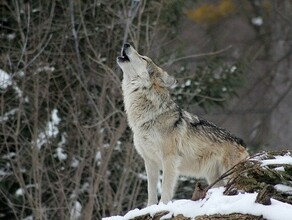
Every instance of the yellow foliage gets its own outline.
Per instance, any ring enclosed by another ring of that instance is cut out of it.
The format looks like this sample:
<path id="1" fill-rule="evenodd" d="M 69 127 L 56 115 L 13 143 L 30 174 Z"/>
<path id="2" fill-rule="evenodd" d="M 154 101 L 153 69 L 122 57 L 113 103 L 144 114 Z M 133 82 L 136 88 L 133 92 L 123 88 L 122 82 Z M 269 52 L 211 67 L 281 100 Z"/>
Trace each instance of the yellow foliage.
<path id="1" fill-rule="evenodd" d="M 269 14 L 270 10 L 271 12 L 272 6 L 271 0 L 264 0 L 263 3 L 263 7 Z"/>
<path id="2" fill-rule="evenodd" d="M 235 5 L 232 0 L 222 0 L 217 4 L 206 3 L 195 9 L 187 11 L 187 17 L 194 21 L 198 23 L 205 24 L 213 24 L 219 21 L 223 18 L 226 17 L 231 14 L 235 11 Z"/>
<path id="3" fill-rule="evenodd" d="M 219 5 L 219 14 L 220 12 L 223 17 L 230 15 L 235 9 L 235 6 L 233 2 L 231 1 L 233 0 L 223 0 Z"/>

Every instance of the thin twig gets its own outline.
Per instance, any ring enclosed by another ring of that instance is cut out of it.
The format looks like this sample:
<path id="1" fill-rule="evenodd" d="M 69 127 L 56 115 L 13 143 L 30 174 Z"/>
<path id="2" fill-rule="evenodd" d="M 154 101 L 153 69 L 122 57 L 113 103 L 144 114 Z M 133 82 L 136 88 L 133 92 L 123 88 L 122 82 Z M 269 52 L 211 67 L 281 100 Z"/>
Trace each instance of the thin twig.
<path id="1" fill-rule="evenodd" d="M 24 55 L 25 55 L 27 47 L 28 39 L 30 31 L 30 14 L 28 11 L 27 27 L 25 28 L 27 28 L 25 36 L 24 35 L 23 31 L 21 27 L 20 11 L 19 6 L 20 5 L 16 4 L 17 8 L 18 8 L 17 13 L 18 11 L 17 15 L 17 19 L 19 28 L 21 35 L 22 40 L 24 44 L 23 45 L 21 52 L 21 54 L 19 60 L 17 64 L 17 67 L 19 67 L 19 66 L 22 61 Z M 29 3 L 28 6 L 29 8 Z"/>
<path id="2" fill-rule="evenodd" d="M 228 176 L 229 176 L 235 172 L 235 167 L 239 166 L 239 164 L 242 164 L 246 162 L 249 158 L 246 159 L 236 164 L 224 173 L 215 181 L 211 184 L 205 189 L 206 192 L 210 189 L 216 184 L 220 181 L 227 177 Z"/>
<path id="3" fill-rule="evenodd" d="M 75 0 L 70 0 L 69 5 L 70 10 L 70 14 L 72 29 L 72 34 L 74 39 L 76 55 L 77 56 L 78 66 L 81 73 L 84 73 L 82 64 L 81 59 L 79 48 L 78 38 L 77 33 L 75 29 L 75 24 L 74 9 L 74 5 L 73 1 Z"/>
<path id="4" fill-rule="evenodd" d="M 128 34 L 129 34 L 129 30 L 133 20 L 137 13 L 138 9 L 140 5 L 140 0 L 132 0 L 131 2 L 131 6 L 129 11 L 128 12 L 127 20 L 123 39 L 123 44 L 127 42 Z"/>
<path id="5" fill-rule="evenodd" d="M 52 33 L 51 35 L 50 33 L 49 38 L 45 44 L 35 56 L 25 65 L 23 69 L 25 69 L 31 65 L 44 51 L 50 42 L 50 41 L 52 37 Z"/>
<path id="6" fill-rule="evenodd" d="M 219 54 L 224 52 L 230 49 L 231 47 L 232 49 L 232 45 L 231 45 L 227 46 L 227 47 L 217 51 L 204 53 L 199 54 L 195 54 L 182 57 L 177 58 L 172 60 L 170 60 L 167 62 L 161 65 L 164 66 L 169 66 L 176 62 L 187 59 L 202 57 L 207 56 L 211 56 Z"/>

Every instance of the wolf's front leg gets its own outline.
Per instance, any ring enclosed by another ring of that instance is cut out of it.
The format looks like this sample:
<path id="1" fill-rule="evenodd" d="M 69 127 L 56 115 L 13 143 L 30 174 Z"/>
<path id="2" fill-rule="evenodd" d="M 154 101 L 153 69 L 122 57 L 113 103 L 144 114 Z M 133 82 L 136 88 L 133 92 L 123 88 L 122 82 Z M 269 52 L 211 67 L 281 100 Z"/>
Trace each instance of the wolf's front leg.
<path id="1" fill-rule="evenodd" d="M 168 156 L 163 159 L 163 173 L 162 186 L 162 190 L 161 203 L 162 201 L 165 205 L 166 204 L 172 199 L 176 185 L 176 183 L 178 175 L 178 160 L 177 162 L 175 156 Z"/>
<path id="2" fill-rule="evenodd" d="M 157 164 L 153 161 L 145 159 L 144 158 L 147 176 L 148 192 L 148 201 L 147 206 L 154 205 L 152 204 L 157 204 L 158 201 L 157 196 L 157 186 L 159 174 L 159 168 Z"/>

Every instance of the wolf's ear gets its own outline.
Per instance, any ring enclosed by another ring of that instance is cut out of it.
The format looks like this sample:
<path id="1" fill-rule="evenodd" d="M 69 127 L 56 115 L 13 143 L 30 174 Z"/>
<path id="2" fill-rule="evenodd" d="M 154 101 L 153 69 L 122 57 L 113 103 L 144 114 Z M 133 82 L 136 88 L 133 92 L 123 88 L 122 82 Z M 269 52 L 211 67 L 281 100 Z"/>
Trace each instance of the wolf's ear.
<path id="1" fill-rule="evenodd" d="M 177 81 L 176 80 L 174 77 L 169 75 L 165 72 L 161 75 L 162 86 L 166 87 L 170 87 L 176 84 Z"/>

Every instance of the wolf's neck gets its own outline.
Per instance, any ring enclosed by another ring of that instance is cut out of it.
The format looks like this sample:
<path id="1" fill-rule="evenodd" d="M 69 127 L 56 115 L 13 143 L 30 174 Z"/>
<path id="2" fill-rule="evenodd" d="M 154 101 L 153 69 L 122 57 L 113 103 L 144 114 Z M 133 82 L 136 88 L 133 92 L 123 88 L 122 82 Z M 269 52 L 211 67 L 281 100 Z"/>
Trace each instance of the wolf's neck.
<path id="1" fill-rule="evenodd" d="M 128 87 L 127 89 L 123 88 L 124 96 L 124 101 L 125 107 L 127 114 L 129 123 L 132 128 L 140 126 L 149 121 L 154 120 L 160 115 L 165 112 L 169 110 L 174 103 L 170 97 L 169 91 L 160 91 L 162 92 L 155 91 L 151 88 L 136 88 L 134 87 L 130 89 Z"/>

